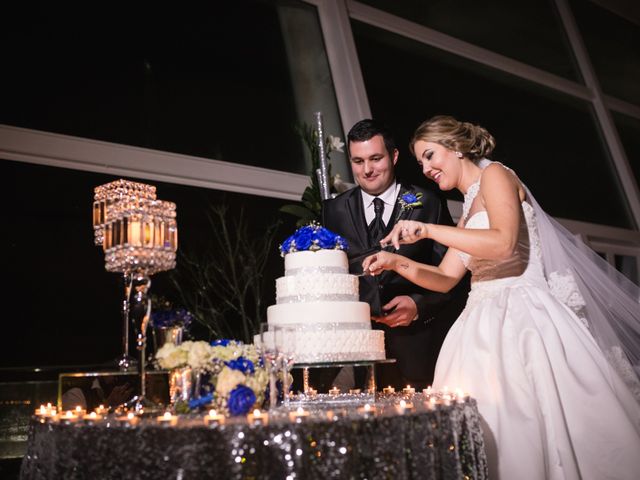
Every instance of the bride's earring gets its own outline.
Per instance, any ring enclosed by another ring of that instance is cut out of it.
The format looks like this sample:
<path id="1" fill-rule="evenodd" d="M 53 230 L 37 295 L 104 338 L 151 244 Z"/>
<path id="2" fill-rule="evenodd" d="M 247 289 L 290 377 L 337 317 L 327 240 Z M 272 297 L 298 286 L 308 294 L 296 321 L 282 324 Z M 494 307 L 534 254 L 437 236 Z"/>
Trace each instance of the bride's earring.
<path id="1" fill-rule="evenodd" d="M 461 152 L 457 151 L 455 151 L 456 156 L 459 158 L 463 158 L 463 154 Z"/>

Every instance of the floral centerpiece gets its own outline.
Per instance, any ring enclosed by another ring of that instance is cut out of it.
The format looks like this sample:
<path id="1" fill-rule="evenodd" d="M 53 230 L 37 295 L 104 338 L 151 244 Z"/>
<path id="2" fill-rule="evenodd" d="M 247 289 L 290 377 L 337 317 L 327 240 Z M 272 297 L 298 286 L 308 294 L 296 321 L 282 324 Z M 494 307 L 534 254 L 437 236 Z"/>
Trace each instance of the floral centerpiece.
<path id="1" fill-rule="evenodd" d="M 311 223 L 299 228 L 280 245 L 279 249 L 282 257 L 288 253 L 299 251 L 329 249 L 348 250 L 348 243 L 344 238 L 323 227 L 316 222 Z"/>
<path id="2" fill-rule="evenodd" d="M 260 355 L 255 346 L 237 341 L 224 339 L 215 341 L 210 344 L 203 341 L 186 341 L 179 345 L 166 344 L 156 353 L 156 361 L 161 368 L 172 370 L 190 368 L 194 374 L 195 380 L 191 397 L 187 402 L 179 401 L 174 407 L 179 412 L 198 410 L 202 408 L 213 408 L 226 415 L 243 415 L 263 405 L 268 380 L 268 376 Z"/>

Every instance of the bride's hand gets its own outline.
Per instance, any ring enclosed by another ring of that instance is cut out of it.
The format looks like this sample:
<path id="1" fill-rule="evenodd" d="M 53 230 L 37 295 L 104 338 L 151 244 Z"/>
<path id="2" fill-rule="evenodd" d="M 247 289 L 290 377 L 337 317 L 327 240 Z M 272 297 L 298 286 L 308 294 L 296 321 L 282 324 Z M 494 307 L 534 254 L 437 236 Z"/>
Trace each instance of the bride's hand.
<path id="1" fill-rule="evenodd" d="M 371 275 L 378 275 L 385 270 L 394 270 L 397 260 L 401 256 L 385 251 L 381 251 L 368 257 L 362 263 L 363 273 Z"/>
<path id="2" fill-rule="evenodd" d="M 381 245 L 384 247 L 392 244 L 397 249 L 399 249 L 401 244 L 410 244 L 427 237 L 428 233 L 428 229 L 427 224 L 421 222 L 408 220 L 402 220 L 397 223 L 389 234 L 381 240 Z"/>

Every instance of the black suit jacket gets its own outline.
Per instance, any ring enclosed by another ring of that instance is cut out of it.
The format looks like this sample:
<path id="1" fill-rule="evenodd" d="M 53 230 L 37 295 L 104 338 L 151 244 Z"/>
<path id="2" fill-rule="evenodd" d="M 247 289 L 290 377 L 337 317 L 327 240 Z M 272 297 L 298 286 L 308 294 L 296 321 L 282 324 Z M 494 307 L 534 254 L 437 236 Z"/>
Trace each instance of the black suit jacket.
<path id="1" fill-rule="evenodd" d="M 435 364 L 444 336 L 463 308 L 468 290 L 468 278 L 447 294 L 425 290 L 393 272 L 388 271 L 376 277 L 368 276 L 360 277 L 360 299 L 370 304 L 373 315 L 381 315 L 381 307 L 399 295 L 408 295 L 416 302 L 419 318 L 407 327 L 390 328 L 383 324 L 374 323 L 374 327 L 385 330 L 385 342 L 387 358 L 397 358 L 396 368 L 385 368 L 389 373 L 379 378 L 379 382 L 400 387 L 410 383 L 417 386 L 431 384 Z M 357 186 L 333 199 L 326 200 L 323 205 L 323 226 L 345 238 L 349 245 L 350 272 L 356 274 L 362 272 L 362 253 L 371 248 L 363 207 L 361 189 Z M 445 200 L 436 193 L 416 186 L 401 183 L 400 196 L 406 192 L 421 193 L 422 206 L 403 211 L 397 202 L 385 232 L 389 232 L 398 220 L 404 219 L 436 224 L 453 225 Z M 446 252 L 446 247 L 428 238 L 409 245 L 402 245 L 397 253 L 419 262 L 437 266 Z"/>

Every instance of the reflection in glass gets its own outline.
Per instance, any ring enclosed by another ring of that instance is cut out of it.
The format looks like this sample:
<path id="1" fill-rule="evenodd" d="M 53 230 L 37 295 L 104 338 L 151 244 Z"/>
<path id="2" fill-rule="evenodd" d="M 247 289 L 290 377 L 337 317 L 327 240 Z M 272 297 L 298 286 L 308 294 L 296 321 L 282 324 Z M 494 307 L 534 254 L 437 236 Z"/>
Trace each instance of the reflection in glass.
<path id="1" fill-rule="evenodd" d="M 631 224 L 628 208 L 607 149 L 604 145 L 595 117 L 589 104 L 526 81 L 353 20 L 355 40 L 373 115 L 390 123 L 396 134 L 401 153 L 398 168 L 399 174 L 410 181 L 437 188 L 425 180 L 405 145 L 420 122 L 436 114 L 449 114 L 484 126 L 496 137 L 497 147 L 493 157 L 513 168 L 532 190 L 545 210 L 554 216 L 628 228 Z M 380 75 L 380 65 L 391 61 L 396 75 Z"/>
<path id="2" fill-rule="evenodd" d="M 609 10 L 595 4 L 596 2 L 580 0 L 572 0 L 570 4 L 593 66 L 595 70 L 600 84 L 604 92 L 630 102 L 640 104 L 640 26 L 615 14 Z M 636 3 L 636 10 L 638 7 L 637 2 L 628 2 L 628 7 L 633 8 L 630 3 Z"/>
<path id="3" fill-rule="evenodd" d="M 407 0 L 392 2 L 385 0 L 360 0 L 364 3 L 408 20 L 525 63 L 575 81 L 582 81 L 575 63 L 558 14 L 552 1 L 528 0 L 513 1 L 509 0 L 493 0 L 489 2 L 480 2 L 473 0 Z"/>
<path id="4" fill-rule="evenodd" d="M 165 7 L 128 5 L 125 13 L 117 7 L 103 9 L 99 15 L 75 5 L 45 3 L 17 8 L 10 22 L 6 22 L 3 32 L 17 48 L 7 50 L 3 56 L 3 87 L 0 91 L 0 123 L 34 129 L 304 174 L 308 173 L 304 161 L 304 146 L 292 127 L 301 119 L 311 123 L 313 111 L 323 110 L 333 135 L 340 135 L 339 116 L 315 6 L 299 1 L 238 0 L 233 2 L 207 2 L 199 4 L 175 4 Z"/>
<path id="5" fill-rule="evenodd" d="M 634 118 L 621 114 L 613 112 L 612 114 L 621 141 L 625 150 L 627 158 L 635 177 L 637 186 L 640 186 L 640 119 Z"/>

